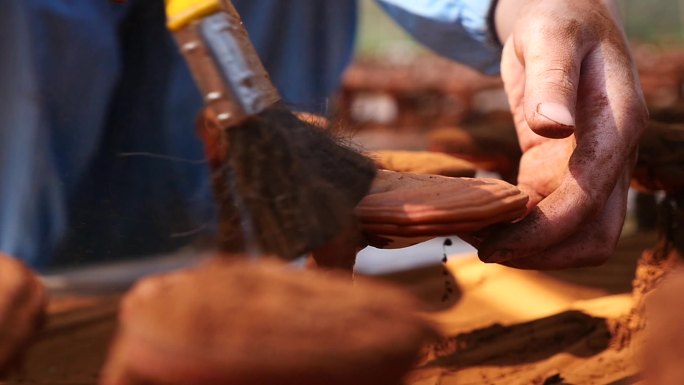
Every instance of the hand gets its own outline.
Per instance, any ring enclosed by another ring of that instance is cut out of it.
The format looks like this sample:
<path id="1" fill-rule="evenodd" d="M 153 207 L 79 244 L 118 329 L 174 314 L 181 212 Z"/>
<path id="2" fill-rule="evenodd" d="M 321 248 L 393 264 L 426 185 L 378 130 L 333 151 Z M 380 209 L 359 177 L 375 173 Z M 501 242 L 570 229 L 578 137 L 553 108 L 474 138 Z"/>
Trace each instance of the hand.
<path id="1" fill-rule="evenodd" d="M 5 255 L 0 253 L 0 373 L 6 372 L 17 358 L 29 340 L 38 329 L 42 322 L 46 303 L 45 291 L 40 283 L 32 273 L 19 262 Z"/>
<path id="2" fill-rule="evenodd" d="M 554 269 L 601 264 L 612 255 L 624 221 L 630 172 L 635 160 L 638 139 L 647 123 L 648 116 L 635 67 L 612 1 L 582 0 L 501 0 L 495 15 L 501 41 L 505 41 L 501 69 L 523 154 L 520 165 L 519 188 L 530 196 L 529 215 L 520 222 L 500 228 L 486 237 L 479 247 L 480 258 L 485 262 L 500 263 L 517 268 Z"/>

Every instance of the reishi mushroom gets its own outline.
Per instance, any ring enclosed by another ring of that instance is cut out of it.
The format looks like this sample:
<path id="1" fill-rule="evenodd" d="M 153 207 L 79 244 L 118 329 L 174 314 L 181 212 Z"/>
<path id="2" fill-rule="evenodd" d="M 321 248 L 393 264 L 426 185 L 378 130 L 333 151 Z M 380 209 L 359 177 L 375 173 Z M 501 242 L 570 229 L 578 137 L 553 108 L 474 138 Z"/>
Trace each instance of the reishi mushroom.
<path id="1" fill-rule="evenodd" d="M 380 171 L 369 194 L 357 205 L 355 212 L 363 231 L 373 245 L 373 240 L 383 239 L 391 242 L 379 247 L 397 247 L 396 244 L 405 244 L 406 239 L 417 241 L 421 239 L 445 235 L 471 234 L 495 224 L 515 221 L 525 215 L 528 198 L 526 194 L 506 182 L 494 179 L 453 178 L 433 175 L 425 175 Z"/>

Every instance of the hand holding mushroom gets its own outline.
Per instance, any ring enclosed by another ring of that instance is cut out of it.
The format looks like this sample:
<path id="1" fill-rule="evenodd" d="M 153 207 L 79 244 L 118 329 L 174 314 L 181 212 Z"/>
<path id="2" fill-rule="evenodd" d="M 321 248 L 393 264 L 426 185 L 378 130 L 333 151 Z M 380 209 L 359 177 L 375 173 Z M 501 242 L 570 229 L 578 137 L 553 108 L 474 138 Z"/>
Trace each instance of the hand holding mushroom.
<path id="1" fill-rule="evenodd" d="M 614 1 L 576 0 L 552 1 L 530 0 L 500 0 L 495 17 L 499 37 L 504 44 L 501 69 L 523 154 L 520 165 L 519 188 L 530 196 L 528 216 L 520 222 L 499 228 L 478 245 L 480 258 L 486 262 L 500 263 L 519 268 L 553 269 L 600 264 L 612 254 L 624 221 L 630 170 L 635 160 L 637 142 L 646 124 L 648 116 L 636 71 L 625 36 L 619 22 Z"/>

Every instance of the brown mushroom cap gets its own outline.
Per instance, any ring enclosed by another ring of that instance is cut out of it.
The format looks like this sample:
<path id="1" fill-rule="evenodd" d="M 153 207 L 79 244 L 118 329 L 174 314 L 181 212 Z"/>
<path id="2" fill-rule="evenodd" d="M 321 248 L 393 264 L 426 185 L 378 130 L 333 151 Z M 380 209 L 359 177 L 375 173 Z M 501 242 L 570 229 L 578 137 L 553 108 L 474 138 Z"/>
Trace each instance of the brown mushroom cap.
<path id="1" fill-rule="evenodd" d="M 200 270 L 163 278 L 163 285 L 141 283 L 125 299 L 121 318 L 120 337 L 113 354 L 127 357 L 136 367 L 139 376 L 167 380 L 169 384 L 397 384 L 412 366 L 425 339 L 434 335 L 430 326 L 416 315 L 414 302 L 402 291 L 376 283 L 353 284 L 347 275 L 296 270 L 274 261 L 220 261 Z"/>
<path id="2" fill-rule="evenodd" d="M 476 169 L 475 165 L 468 161 L 447 154 L 423 151 L 375 151 L 369 155 L 375 161 L 378 168 L 398 172 L 408 172 L 420 174 L 440 175 L 454 177 L 471 177 L 475 175 Z"/>
<path id="3" fill-rule="evenodd" d="M 379 174 L 371 193 L 362 200 L 355 210 L 364 231 L 376 236 L 401 236 L 405 237 L 449 235 L 474 232 L 497 223 L 509 222 L 519 218 L 525 213 L 528 197 L 514 186 L 500 180 L 492 179 L 453 178 L 430 175 L 421 175 L 405 173 L 389 173 L 385 171 Z"/>

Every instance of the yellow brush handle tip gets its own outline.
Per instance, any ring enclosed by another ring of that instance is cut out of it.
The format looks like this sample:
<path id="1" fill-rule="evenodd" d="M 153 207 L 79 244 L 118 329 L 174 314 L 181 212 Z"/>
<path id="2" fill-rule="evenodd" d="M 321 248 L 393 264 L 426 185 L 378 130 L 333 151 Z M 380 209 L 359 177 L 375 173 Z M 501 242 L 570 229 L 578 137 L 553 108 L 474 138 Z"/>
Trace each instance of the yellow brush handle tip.
<path id="1" fill-rule="evenodd" d="M 173 31 L 177 30 L 196 20 L 218 11 L 221 7 L 219 0 L 166 0 L 167 27 Z"/>

